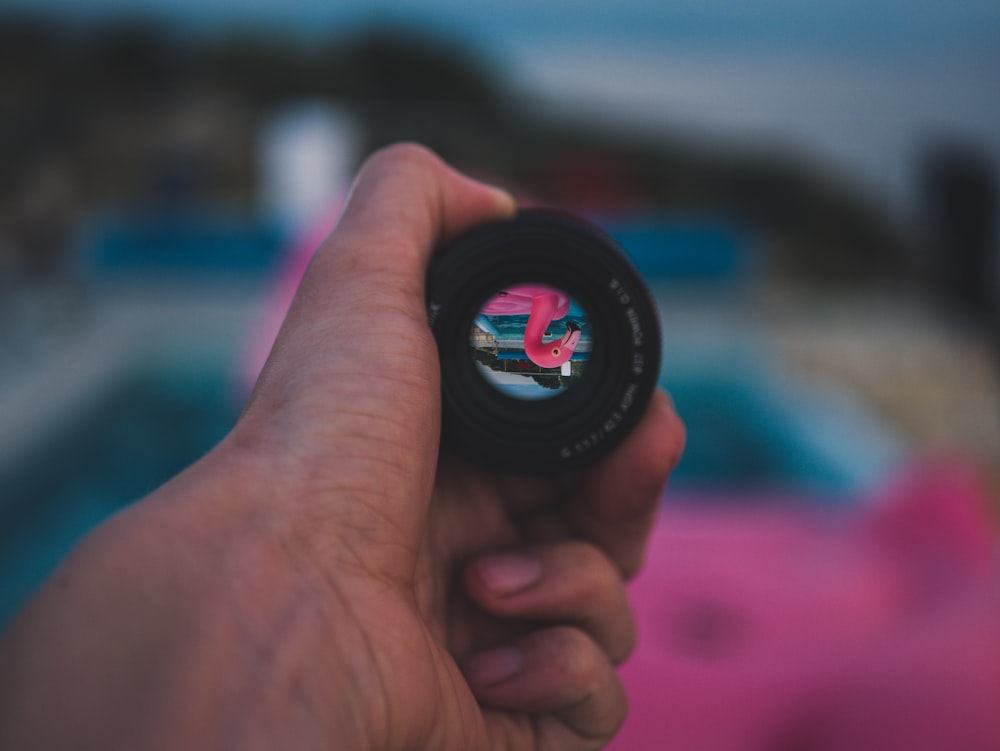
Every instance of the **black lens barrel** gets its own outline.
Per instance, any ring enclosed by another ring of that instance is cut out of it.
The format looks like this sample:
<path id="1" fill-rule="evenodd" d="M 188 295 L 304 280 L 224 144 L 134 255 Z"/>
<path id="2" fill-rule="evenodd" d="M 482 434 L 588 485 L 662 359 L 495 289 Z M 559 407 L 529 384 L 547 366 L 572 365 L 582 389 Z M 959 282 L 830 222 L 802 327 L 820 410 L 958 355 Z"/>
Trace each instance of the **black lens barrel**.
<path id="1" fill-rule="evenodd" d="M 442 386 L 442 440 L 445 447 L 496 471 L 529 475 L 552 474 L 592 463 L 619 445 L 641 416 L 655 388 L 660 365 L 661 347 L 658 313 L 644 282 L 615 242 L 598 228 L 572 215 L 548 209 L 528 209 L 509 220 L 479 226 L 436 252 L 427 276 L 428 317 L 440 354 Z M 474 320 L 486 301 L 499 290 L 523 283 L 548 285 L 564 292 L 585 310 L 591 323 L 593 347 L 580 381 L 549 399 L 523 401 L 498 391 L 481 376 L 470 353 L 469 335 Z"/>

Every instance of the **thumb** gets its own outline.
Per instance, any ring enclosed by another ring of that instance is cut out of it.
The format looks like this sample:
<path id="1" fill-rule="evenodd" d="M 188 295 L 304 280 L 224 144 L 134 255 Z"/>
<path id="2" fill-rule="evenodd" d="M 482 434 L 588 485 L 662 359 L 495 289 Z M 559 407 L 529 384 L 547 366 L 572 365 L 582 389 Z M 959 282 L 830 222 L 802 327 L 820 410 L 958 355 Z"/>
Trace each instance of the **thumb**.
<path id="1" fill-rule="evenodd" d="M 361 168 L 337 227 L 315 253 L 235 433 L 257 449 L 287 489 L 279 503 L 306 523 L 329 518 L 336 507 L 352 515 L 351 526 L 385 533 L 391 528 L 409 535 L 420 534 L 434 479 L 439 431 L 439 375 L 436 348 L 427 323 L 424 296 L 425 269 L 435 246 L 477 224 L 511 215 L 516 207 L 510 195 L 459 174 L 425 148 L 405 143 L 376 152 Z"/>

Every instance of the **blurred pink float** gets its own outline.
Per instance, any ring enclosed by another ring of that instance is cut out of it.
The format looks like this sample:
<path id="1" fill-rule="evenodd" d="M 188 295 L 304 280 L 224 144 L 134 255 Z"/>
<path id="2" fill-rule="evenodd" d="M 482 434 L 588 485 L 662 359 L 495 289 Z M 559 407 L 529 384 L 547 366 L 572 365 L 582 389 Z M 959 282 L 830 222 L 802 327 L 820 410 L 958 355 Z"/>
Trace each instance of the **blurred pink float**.
<path id="1" fill-rule="evenodd" d="M 804 504 L 747 507 L 744 497 L 725 505 L 674 499 L 664 509 L 652 539 L 646 569 L 629 588 L 640 631 L 640 646 L 621 671 L 630 699 L 630 717 L 610 748 L 620 751 L 746 751 L 816 749 L 827 751 L 1000 750 L 1000 559 L 997 532 L 987 508 L 987 493 L 973 472 L 957 466 L 938 465 L 914 471 L 877 502 L 848 510 L 828 510 Z"/>

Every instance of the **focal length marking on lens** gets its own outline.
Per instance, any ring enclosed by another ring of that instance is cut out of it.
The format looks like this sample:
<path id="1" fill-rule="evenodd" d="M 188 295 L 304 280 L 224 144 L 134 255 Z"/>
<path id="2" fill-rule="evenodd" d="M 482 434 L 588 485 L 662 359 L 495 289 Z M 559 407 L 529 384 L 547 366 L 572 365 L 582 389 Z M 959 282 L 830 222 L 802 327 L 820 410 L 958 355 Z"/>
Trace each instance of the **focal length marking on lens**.
<path id="1" fill-rule="evenodd" d="M 625 313 L 631 329 L 633 345 L 638 347 L 643 345 L 644 335 L 639 314 L 636 310 L 634 306 L 630 306 L 625 309 Z M 632 302 L 632 298 L 626 290 L 623 284 L 617 279 L 612 279 L 608 287 L 618 296 L 618 301 L 624 306 L 628 305 Z"/>

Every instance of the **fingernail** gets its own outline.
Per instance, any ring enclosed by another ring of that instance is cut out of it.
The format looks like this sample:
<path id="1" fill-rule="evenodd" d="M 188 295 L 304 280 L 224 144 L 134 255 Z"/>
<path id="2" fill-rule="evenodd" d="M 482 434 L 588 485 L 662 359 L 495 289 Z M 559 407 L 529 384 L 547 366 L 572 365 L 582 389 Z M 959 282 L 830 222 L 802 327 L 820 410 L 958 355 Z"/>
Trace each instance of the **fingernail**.
<path id="1" fill-rule="evenodd" d="M 474 656 L 467 661 L 465 667 L 465 672 L 470 682 L 482 686 L 492 686 L 505 681 L 520 673 L 523 667 L 523 657 L 520 651 L 513 647 L 502 647 L 485 651 Z"/>
<path id="2" fill-rule="evenodd" d="M 517 200 L 511 192 L 497 185 L 485 182 L 479 182 L 493 193 L 493 198 L 496 204 L 508 213 L 513 213 L 517 207 Z"/>
<path id="3" fill-rule="evenodd" d="M 521 591 L 528 588 L 538 582 L 542 574 L 542 567 L 540 561 L 531 556 L 516 554 L 498 554 L 484 557 L 478 560 L 476 564 L 478 574 L 492 593 L 501 596 L 507 596 Z"/>

